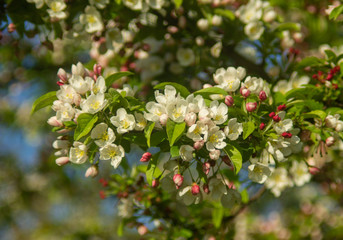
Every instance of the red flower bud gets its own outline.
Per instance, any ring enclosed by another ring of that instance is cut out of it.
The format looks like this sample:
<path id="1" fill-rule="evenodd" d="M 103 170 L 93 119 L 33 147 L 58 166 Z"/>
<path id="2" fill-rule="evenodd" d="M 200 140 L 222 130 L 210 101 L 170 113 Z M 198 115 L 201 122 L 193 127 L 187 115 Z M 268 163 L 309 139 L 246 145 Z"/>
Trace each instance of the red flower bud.
<path id="1" fill-rule="evenodd" d="M 228 106 L 232 106 L 234 104 L 234 100 L 232 96 L 228 95 L 225 97 L 225 104 Z"/>
<path id="2" fill-rule="evenodd" d="M 333 74 L 331 73 L 330 72 L 326 78 L 326 80 L 330 81 L 331 80 L 333 79 Z"/>
<path id="3" fill-rule="evenodd" d="M 140 162 L 147 162 L 151 159 L 152 155 L 151 153 L 147 152 L 143 154 L 140 160 Z"/>
<path id="4" fill-rule="evenodd" d="M 200 189 L 199 185 L 198 185 L 195 183 L 193 183 L 191 190 L 192 194 L 195 195 L 199 194 L 200 193 Z"/>
<path id="5" fill-rule="evenodd" d="M 106 194 L 105 191 L 101 190 L 100 192 L 99 190 L 99 194 L 101 199 L 105 199 L 106 198 Z"/>
<path id="6" fill-rule="evenodd" d="M 281 111 L 286 109 L 286 105 L 284 104 L 280 105 L 277 107 L 278 112 L 279 111 Z"/>
<path id="7" fill-rule="evenodd" d="M 340 66 L 335 66 L 333 69 L 334 73 L 336 73 L 340 71 Z"/>
<path id="8" fill-rule="evenodd" d="M 105 179 L 101 178 L 100 180 L 99 178 L 99 182 L 104 186 L 102 187 L 107 187 L 108 185 L 108 183 Z"/>
<path id="9" fill-rule="evenodd" d="M 194 149 L 199 150 L 204 146 L 204 140 L 199 140 L 201 141 L 194 142 L 193 147 Z"/>
<path id="10" fill-rule="evenodd" d="M 332 84 L 332 86 L 334 90 L 338 89 L 338 85 L 336 84 Z"/>
<path id="11" fill-rule="evenodd" d="M 273 120 L 276 122 L 278 122 L 282 119 L 277 115 L 276 114 L 273 118 Z"/>
<path id="12" fill-rule="evenodd" d="M 257 103 L 255 102 L 247 102 L 246 104 L 246 108 L 248 112 L 252 112 L 256 110 L 257 106 Z"/>
<path id="13" fill-rule="evenodd" d="M 262 130 L 265 128 L 265 123 L 261 123 L 259 127 L 261 131 Z"/>
<path id="14" fill-rule="evenodd" d="M 264 91 L 260 91 L 259 95 L 259 99 L 262 101 L 266 100 L 267 98 L 266 92 Z"/>
<path id="15" fill-rule="evenodd" d="M 153 179 L 152 182 L 152 187 L 155 188 L 159 186 L 159 180 L 157 179 Z"/>
<path id="16" fill-rule="evenodd" d="M 271 112 L 269 115 L 269 117 L 273 118 L 275 116 L 275 112 Z"/>
<path id="17" fill-rule="evenodd" d="M 292 134 L 287 132 L 285 132 L 281 134 L 283 136 L 281 137 L 287 138 L 291 138 L 292 136 Z"/>
<path id="18" fill-rule="evenodd" d="M 211 193 L 210 192 L 208 184 L 204 184 L 203 187 L 203 191 L 207 194 Z"/>
<path id="19" fill-rule="evenodd" d="M 318 78 L 317 74 L 313 74 L 312 77 L 314 79 L 318 79 Z"/>
<path id="20" fill-rule="evenodd" d="M 180 174 L 175 174 L 173 177 L 173 181 L 175 184 L 177 189 L 179 189 L 181 186 L 183 182 L 183 176 Z"/>

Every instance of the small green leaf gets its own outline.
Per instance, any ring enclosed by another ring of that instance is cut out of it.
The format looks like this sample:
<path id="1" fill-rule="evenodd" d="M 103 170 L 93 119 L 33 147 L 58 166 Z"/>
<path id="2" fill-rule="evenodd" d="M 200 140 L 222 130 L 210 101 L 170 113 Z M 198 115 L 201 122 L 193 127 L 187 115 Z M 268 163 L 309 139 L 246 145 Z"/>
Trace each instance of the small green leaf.
<path id="1" fill-rule="evenodd" d="M 147 140 L 147 144 L 149 148 L 150 146 L 150 144 L 151 134 L 155 126 L 155 122 L 151 122 L 145 127 L 144 132 L 144 134 Z"/>
<path id="2" fill-rule="evenodd" d="M 276 29 L 278 31 L 283 31 L 287 30 L 296 31 L 300 31 L 301 25 L 297 23 L 289 22 L 285 23 L 281 23 Z"/>
<path id="3" fill-rule="evenodd" d="M 51 91 L 53 92 L 49 92 L 38 98 L 33 104 L 31 112 L 31 115 L 37 111 L 45 107 L 50 106 L 52 105 L 55 100 L 57 100 L 56 93 L 56 91 Z"/>
<path id="4" fill-rule="evenodd" d="M 156 153 L 158 154 L 154 154 L 149 162 L 146 173 L 146 176 L 148 184 L 151 185 L 152 183 L 153 178 L 157 163 L 158 158 L 160 153 Z"/>
<path id="5" fill-rule="evenodd" d="M 276 92 L 273 97 L 275 105 L 281 104 L 286 102 L 286 98 L 285 95 L 280 92 Z"/>
<path id="6" fill-rule="evenodd" d="M 172 157 L 176 157 L 180 156 L 179 149 L 179 147 L 177 146 L 172 146 L 170 149 L 171 158 Z"/>
<path id="7" fill-rule="evenodd" d="M 156 132 L 155 131 L 152 135 L 151 133 L 151 146 L 157 147 L 158 145 L 166 139 L 166 135 L 165 131 L 160 131 Z"/>
<path id="8" fill-rule="evenodd" d="M 242 166 L 242 156 L 239 150 L 233 146 L 229 144 L 227 144 L 227 145 L 224 149 L 225 153 L 229 156 L 230 159 L 235 168 L 235 172 L 237 175 Z"/>
<path id="9" fill-rule="evenodd" d="M 181 136 L 184 132 L 186 127 L 186 123 L 184 122 L 180 123 L 176 123 L 173 121 L 169 119 L 168 120 L 166 125 L 166 129 L 169 142 L 170 146 L 174 146 L 173 145 Z"/>
<path id="10" fill-rule="evenodd" d="M 124 230 L 124 221 L 120 221 L 120 225 L 119 223 L 117 230 L 117 234 L 119 237 L 123 236 Z"/>
<path id="11" fill-rule="evenodd" d="M 234 20 L 235 18 L 235 16 L 233 12 L 227 9 L 216 8 L 214 11 L 215 14 L 225 17 L 231 20 Z"/>
<path id="12" fill-rule="evenodd" d="M 117 72 L 119 73 L 115 73 L 111 75 L 105 79 L 106 85 L 108 87 L 109 87 L 117 80 L 123 77 L 129 76 L 134 74 L 130 72 Z"/>
<path id="13" fill-rule="evenodd" d="M 92 129 L 94 125 L 97 121 L 98 120 L 98 116 L 87 113 L 81 113 L 77 119 L 77 126 L 75 130 L 74 136 L 74 140 L 77 141 L 84 136 L 86 136 Z"/>
<path id="14" fill-rule="evenodd" d="M 255 125 L 254 122 L 244 122 L 243 125 L 243 137 L 244 141 L 255 129 Z"/>
<path id="15" fill-rule="evenodd" d="M 339 6 L 333 9 L 330 14 L 329 17 L 330 20 L 336 20 L 338 17 L 343 11 L 343 5 L 339 5 Z"/>
<path id="16" fill-rule="evenodd" d="M 209 87 L 211 88 L 206 88 L 199 90 L 195 92 L 194 91 L 194 96 L 199 95 L 203 96 L 205 98 L 209 98 L 211 94 L 212 95 L 216 94 L 223 95 L 224 98 L 225 96 L 229 94 L 223 89 L 216 87 Z"/>
<path id="17" fill-rule="evenodd" d="M 165 82 L 161 83 L 155 86 L 154 89 L 165 89 L 165 86 L 169 85 L 174 87 L 179 93 L 180 91 L 180 93 L 182 97 L 186 97 L 191 94 L 190 93 L 187 88 L 186 89 L 183 85 L 173 82 Z"/>
<path id="18" fill-rule="evenodd" d="M 336 54 L 331 50 L 325 50 L 325 53 L 327 57 L 328 61 L 335 62 L 336 58 Z"/>
<path id="19" fill-rule="evenodd" d="M 302 69 L 306 67 L 311 67 L 320 66 L 324 64 L 325 62 L 325 60 L 324 59 L 320 59 L 316 57 L 312 56 L 308 57 L 307 57 L 303 59 L 297 64 L 297 68 L 300 69 Z"/>
<path id="20" fill-rule="evenodd" d="M 177 9 L 178 8 L 182 5 L 183 0 L 174 0 L 174 3 Z"/>
<path id="21" fill-rule="evenodd" d="M 304 119 L 305 118 L 311 118 L 318 117 L 322 120 L 324 120 L 325 119 L 327 115 L 324 111 L 320 110 L 316 110 L 303 114 Z"/>
<path id="22" fill-rule="evenodd" d="M 214 208 L 214 210 L 212 212 L 212 217 L 213 225 L 216 227 L 214 228 L 219 228 L 221 224 L 224 213 L 224 209 L 222 208 Z"/>

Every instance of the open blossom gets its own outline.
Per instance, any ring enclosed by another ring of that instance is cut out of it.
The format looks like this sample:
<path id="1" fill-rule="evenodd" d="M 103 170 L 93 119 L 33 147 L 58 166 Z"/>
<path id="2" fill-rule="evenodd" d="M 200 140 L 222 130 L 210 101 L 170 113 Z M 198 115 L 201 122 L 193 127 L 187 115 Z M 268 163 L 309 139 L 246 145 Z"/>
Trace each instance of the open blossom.
<path id="1" fill-rule="evenodd" d="M 146 119 L 145 119 L 143 114 L 136 112 L 134 114 L 136 120 L 135 129 L 135 130 L 140 131 L 141 131 L 146 127 L 147 123 Z"/>
<path id="2" fill-rule="evenodd" d="M 111 117 L 110 120 L 113 125 L 117 127 L 117 132 L 120 134 L 126 133 L 130 131 L 134 130 L 135 126 L 135 119 L 133 115 L 132 114 L 128 114 L 124 108 L 119 108 L 117 111 L 117 112 L 116 116 Z"/>
<path id="3" fill-rule="evenodd" d="M 203 134 L 204 136 L 207 132 L 208 130 L 208 126 L 203 122 L 199 121 L 197 123 L 192 125 L 192 126 L 188 128 L 188 132 L 187 132 L 186 136 L 196 142 L 196 141 L 200 141 L 203 140 Z"/>
<path id="4" fill-rule="evenodd" d="M 85 30 L 89 33 L 97 32 L 98 31 L 102 31 L 104 26 L 103 25 L 102 18 L 100 14 L 96 9 L 95 7 L 91 6 L 87 6 L 85 10 L 85 13 L 80 15 L 80 23 L 86 25 Z"/>
<path id="5" fill-rule="evenodd" d="M 259 95 L 260 91 L 262 91 L 264 87 L 264 82 L 262 78 L 250 77 L 249 75 L 245 80 L 241 87 L 243 87 L 247 88 L 250 92 L 255 94 L 258 95 Z"/>
<path id="6" fill-rule="evenodd" d="M 144 117 L 149 121 L 155 122 L 159 122 L 161 117 L 165 114 L 166 114 L 166 110 L 164 106 L 155 102 L 148 102 L 146 105 L 147 112 L 144 112 Z"/>
<path id="7" fill-rule="evenodd" d="M 51 18 L 64 19 L 67 17 L 67 14 L 63 11 L 67 6 L 63 0 L 47 0 L 46 2 L 49 8 L 47 11 L 49 14 Z"/>
<path id="8" fill-rule="evenodd" d="M 79 101 L 80 95 L 76 93 L 75 89 L 72 86 L 68 85 L 62 85 L 60 89 L 60 90 L 57 91 L 56 95 L 58 99 L 66 103 L 73 104 L 77 103 Z"/>
<path id="9" fill-rule="evenodd" d="M 218 104 L 220 103 L 217 101 L 212 101 L 210 107 L 211 115 L 213 120 L 217 125 L 222 124 L 226 121 L 228 117 L 227 115 L 228 111 L 228 107 L 223 103 Z"/>
<path id="10" fill-rule="evenodd" d="M 271 189 L 271 192 L 275 195 L 273 196 L 279 197 L 282 191 L 287 187 L 293 186 L 292 181 L 288 176 L 287 171 L 286 169 L 282 167 L 277 167 L 273 172 L 270 177 L 266 180 L 265 185 L 268 189 Z"/>
<path id="11" fill-rule="evenodd" d="M 72 75 L 72 76 L 69 80 L 70 85 L 74 88 L 76 92 L 80 94 L 84 94 L 90 90 L 90 86 L 89 81 L 84 80 L 81 76 L 77 75 Z M 93 81 L 92 79 L 91 81 Z"/>
<path id="12" fill-rule="evenodd" d="M 193 50 L 189 48 L 183 49 L 185 48 L 179 48 L 176 54 L 177 59 L 180 64 L 180 65 L 185 67 L 190 65 L 194 63 L 195 59 L 195 56 Z"/>
<path id="13" fill-rule="evenodd" d="M 96 7 L 100 9 L 104 9 L 105 8 L 108 3 L 109 5 L 109 0 L 89 0 L 89 2 L 91 5 L 95 5 Z"/>
<path id="14" fill-rule="evenodd" d="M 191 95 L 187 96 L 186 100 L 188 104 L 188 111 L 190 112 L 199 113 L 201 109 L 205 108 L 206 106 L 204 99 L 201 95 L 197 95 L 195 98 L 193 94 L 189 94 Z"/>
<path id="15" fill-rule="evenodd" d="M 194 148 L 192 146 L 188 145 L 182 145 L 179 150 L 180 155 L 183 160 L 186 161 L 191 161 L 193 158 L 193 154 Z"/>
<path id="16" fill-rule="evenodd" d="M 100 75 L 94 83 L 93 79 L 87 77 L 90 87 L 92 94 L 105 93 L 106 91 L 106 87 L 104 78 L 101 76 Z"/>
<path id="17" fill-rule="evenodd" d="M 219 130 L 219 127 L 212 127 L 205 136 L 206 146 L 206 147 L 208 151 L 212 151 L 218 149 L 223 149 L 226 145 L 225 141 L 224 143 L 225 137 L 225 135 L 223 131 Z"/>
<path id="18" fill-rule="evenodd" d="M 61 103 L 58 110 L 57 109 L 56 116 L 57 120 L 63 122 L 67 121 L 71 121 L 74 118 L 76 110 L 68 103 Z"/>
<path id="19" fill-rule="evenodd" d="M 79 62 L 75 65 L 76 64 L 72 64 L 72 75 L 77 75 L 83 77 L 84 77 L 84 76 L 86 72 L 85 68 L 81 62 Z"/>
<path id="20" fill-rule="evenodd" d="M 80 142 L 76 141 L 73 143 L 73 147 L 70 148 L 69 158 L 70 162 L 77 164 L 82 164 L 87 161 L 88 157 L 87 152 L 88 149 L 86 145 Z"/>
<path id="21" fill-rule="evenodd" d="M 247 36 L 248 36 L 250 40 L 258 40 L 260 38 L 264 31 L 263 23 L 260 21 L 249 22 L 244 28 L 244 31 Z"/>
<path id="22" fill-rule="evenodd" d="M 266 165 L 262 163 L 258 162 L 255 162 L 248 167 L 249 173 L 249 179 L 251 179 L 253 181 L 261 184 L 264 183 L 271 174 L 271 172 L 270 168 Z"/>
<path id="23" fill-rule="evenodd" d="M 292 166 L 290 170 L 290 172 L 293 178 L 293 180 L 296 186 L 301 186 L 310 181 L 311 175 L 308 170 L 308 168 L 307 164 L 303 161 L 299 162 L 295 161 L 293 161 Z"/>
<path id="24" fill-rule="evenodd" d="M 192 185 L 190 185 L 188 186 L 182 187 L 178 192 L 177 199 L 183 200 L 183 202 L 187 205 L 194 204 L 192 203 L 197 204 L 199 203 L 201 198 L 199 193 L 194 195 L 192 191 Z"/>
<path id="25" fill-rule="evenodd" d="M 83 112 L 89 113 L 92 114 L 96 113 L 103 109 L 106 105 L 107 104 L 107 100 L 105 99 L 105 95 L 102 93 L 101 93 L 94 95 L 95 94 L 90 95 L 87 99 L 82 101 L 80 105 L 81 108 Z"/>
<path id="26" fill-rule="evenodd" d="M 133 10 L 142 10 L 143 6 L 143 0 L 123 0 L 123 4 L 129 8 Z"/>
<path id="27" fill-rule="evenodd" d="M 233 118 L 229 120 L 228 125 L 224 128 L 224 132 L 229 139 L 233 141 L 233 140 L 237 140 L 239 136 L 243 131 L 243 128 L 242 123 L 238 123 L 236 118 Z"/>
<path id="28" fill-rule="evenodd" d="M 111 165 L 116 169 L 119 165 L 121 161 L 125 154 L 125 152 L 122 146 L 118 146 L 114 144 L 107 144 L 107 145 L 100 149 L 100 160 L 111 160 Z"/>
<path id="29" fill-rule="evenodd" d="M 244 5 L 243 5 L 238 9 L 236 13 L 241 21 L 247 24 L 247 23 L 259 20 L 261 19 L 263 11 L 263 6 L 262 1 L 258 0 L 250 0 L 248 4 Z"/>
<path id="30" fill-rule="evenodd" d="M 91 132 L 91 137 L 92 139 L 96 139 L 95 142 L 99 147 L 102 147 L 109 143 L 112 143 L 115 139 L 116 137 L 112 129 L 108 127 L 109 126 L 105 123 L 101 123 L 97 125 L 96 125 Z"/>
<path id="31" fill-rule="evenodd" d="M 185 118 L 188 104 L 186 100 L 182 99 L 180 99 L 174 104 L 169 104 L 167 107 L 167 113 L 170 119 L 171 119 L 176 122 L 183 122 Z"/>
<path id="32" fill-rule="evenodd" d="M 239 66 L 236 70 L 234 67 L 229 67 L 225 70 L 224 68 L 217 69 L 214 75 L 213 76 L 214 81 L 219 85 L 219 87 L 223 88 L 225 91 L 232 92 L 236 91 L 239 87 L 242 79 L 244 78 L 246 74 L 246 70 L 244 68 L 240 67 Z"/>
<path id="33" fill-rule="evenodd" d="M 276 123 L 274 121 L 273 127 L 277 134 L 282 134 L 282 133 L 290 131 L 293 127 L 293 123 L 291 119 L 284 119 L 286 120 L 282 120 Z M 280 117 L 280 114 L 279 115 Z"/>

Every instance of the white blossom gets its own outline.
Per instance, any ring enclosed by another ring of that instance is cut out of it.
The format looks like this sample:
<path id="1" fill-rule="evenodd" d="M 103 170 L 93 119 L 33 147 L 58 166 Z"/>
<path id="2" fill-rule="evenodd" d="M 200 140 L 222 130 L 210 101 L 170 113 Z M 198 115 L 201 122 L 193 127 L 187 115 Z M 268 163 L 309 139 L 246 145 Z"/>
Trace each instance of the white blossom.
<path id="1" fill-rule="evenodd" d="M 288 176 L 287 171 L 286 169 L 282 167 L 277 167 L 273 172 L 270 177 L 266 180 L 265 185 L 268 189 L 271 189 L 271 192 L 277 197 L 279 197 L 281 193 L 286 187 L 290 187 L 293 185 L 291 180 Z"/>
<path id="2" fill-rule="evenodd" d="M 57 91 L 56 95 L 58 99 L 64 102 L 71 104 L 77 103 L 80 97 L 80 95 L 76 93 L 75 89 L 70 85 L 69 85 L 66 84 L 61 86 L 60 90 Z"/>
<path id="3" fill-rule="evenodd" d="M 82 164 L 87 161 L 88 157 L 87 152 L 88 149 L 86 145 L 80 142 L 76 141 L 73 144 L 74 147 L 71 147 L 70 149 L 69 158 L 70 162 L 77 164 Z"/>
<path id="4" fill-rule="evenodd" d="M 92 139 L 96 139 L 95 142 L 99 147 L 102 147 L 109 143 L 112 143 L 115 139 L 116 137 L 112 129 L 108 127 L 109 126 L 105 123 L 101 123 L 97 125 L 96 125 L 91 132 L 91 137 Z"/>
<path id="5" fill-rule="evenodd" d="M 84 80 L 81 76 L 77 75 L 72 75 L 72 76 L 69 80 L 70 85 L 74 88 L 76 92 L 80 94 L 84 94 L 90 90 L 90 81 L 88 80 L 89 81 Z M 88 78 L 87 76 L 86 79 Z M 93 81 L 92 79 L 91 81 Z"/>
<path id="6" fill-rule="evenodd" d="M 110 120 L 113 125 L 117 127 L 117 132 L 120 134 L 126 133 L 130 131 L 134 130 L 136 122 L 134 117 L 132 114 L 128 114 L 124 108 L 119 108 L 117 111 L 117 112 L 116 116 L 111 117 Z"/>
<path id="7" fill-rule="evenodd" d="M 145 119 L 143 114 L 136 112 L 134 114 L 136 120 L 135 129 L 135 130 L 140 131 L 144 130 L 144 128 L 145 128 L 147 124 L 147 120 Z"/>
<path id="8" fill-rule="evenodd" d="M 195 142 L 198 141 L 203 140 L 203 136 L 201 136 L 206 134 L 208 130 L 208 126 L 203 122 L 202 121 L 198 121 L 190 127 L 188 129 L 186 136 L 191 139 Z"/>
<path id="9" fill-rule="evenodd" d="M 85 27 L 86 32 L 91 33 L 97 32 L 98 31 L 102 31 L 104 27 L 103 25 L 102 18 L 100 14 L 96 9 L 95 7 L 91 6 L 87 6 L 85 9 L 85 13 L 80 15 L 80 20 L 81 24 L 87 25 Z"/>
<path id="10" fill-rule="evenodd" d="M 259 162 L 255 162 L 248 167 L 249 175 L 248 173 L 249 179 L 251 179 L 253 181 L 261 184 L 264 183 L 271 174 L 271 171 L 269 167 Z"/>
<path id="11" fill-rule="evenodd" d="M 264 27 L 262 22 L 260 21 L 249 22 L 244 28 L 244 31 L 247 36 L 248 36 L 250 40 L 256 40 L 260 39 L 260 38 L 264 31 Z"/>
<path id="12" fill-rule="evenodd" d="M 92 114 L 96 113 L 103 109 L 106 105 L 107 103 L 107 99 L 106 101 L 105 96 L 103 93 L 99 93 L 95 95 L 94 94 L 90 95 L 87 99 L 81 102 L 80 106 L 83 112 L 89 113 Z"/>
<path id="13" fill-rule="evenodd" d="M 183 67 L 189 66 L 193 64 L 195 60 L 195 55 L 192 49 L 188 48 L 179 48 L 177 51 L 176 55 L 177 59 L 181 66 L 185 66 Z"/>
<path id="14" fill-rule="evenodd" d="M 181 157 L 184 161 L 191 161 L 193 158 L 193 154 L 194 148 L 192 146 L 188 145 L 181 145 L 180 150 L 179 148 L 179 153 Z"/>
<path id="15" fill-rule="evenodd" d="M 64 19 L 67 17 L 67 14 L 63 11 L 67 6 L 63 0 L 46 0 L 46 2 L 49 8 L 47 11 L 49 14 L 51 18 Z"/>
<path id="16" fill-rule="evenodd" d="M 108 3 L 109 5 L 109 0 L 89 0 L 89 2 L 91 5 L 95 5 L 96 7 L 100 9 L 104 9 L 105 8 Z"/>
<path id="17" fill-rule="evenodd" d="M 237 122 L 237 118 L 233 118 L 229 120 L 228 125 L 224 128 L 224 132 L 227 137 L 231 140 L 237 140 L 239 136 L 243 131 L 243 128 L 242 123 Z"/>
<path id="18" fill-rule="evenodd" d="M 243 87 L 247 88 L 250 92 L 255 94 L 257 95 L 259 94 L 262 89 L 263 91 L 264 86 L 264 82 L 262 78 L 250 77 L 249 75 L 245 80 L 241 87 Z"/>
<path id="19" fill-rule="evenodd" d="M 224 68 L 217 69 L 214 75 L 213 76 L 215 82 L 222 88 L 226 91 L 228 92 L 232 92 L 236 91 L 239 87 L 242 79 L 245 77 L 246 73 L 245 69 L 239 66 L 236 70 L 234 67 L 229 67 L 225 70 Z"/>
<path id="20" fill-rule="evenodd" d="M 290 169 L 290 172 L 293 178 L 293 180 L 296 186 L 301 186 L 310 181 L 311 175 L 308 170 L 308 166 L 307 165 L 304 161 L 298 162 L 297 161 L 293 161 L 292 166 Z"/>
<path id="21" fill-rule="evenodd" d="M 104 78 L 101 76 L 100 75 L 94 83 L 93 79 L 89 78 L 85 78 L 90 80 L 87 81 L 89 81 L 91 90 L 93 94 L 104 93 L 106 92 L 106 86 Z"/>
<path id="22" fill-rule="evenodd" d="M 222 124 L 226 121 L 228 117 L 227 114 L 228 112 L 228 108 L 226 104 L 224 103 L 220 103 L 220 105 L 218 101 L 212 101 L 210 107 L 210 113 L 213 120 L 217 125 Z"/>
<path id="23" fill-rule="evenodd" d="M 211 127 L 206 135 L 205 134 L 206 147 L 208 151 L 212 151 L 218 149 L 223 149 L 226 145 L 225 141 L 224 143 L 225 137 L 225 135 L 223 131 L 219 130 L 219 127 L 212 127 L 212 129 Z"/>
<path id="24" fill-rule="evenodd" d="M 122 160 L 125 154 L 125 152 L 122 146 L 118 146 L 114 144 L 107 144 L 107 145 L 101 148 L 100 151 L 100 160 L 111 160 L 111 164 L 115 169 L 118 167 Z"/>
<path id="25" fill-rule="evenodd" d="M 62 121 L 60 122 L 71 121 L 74 117 L 75 113 L 75 109 L 68 103 L 62 103 L 56 113 L 57 120 Z"/>

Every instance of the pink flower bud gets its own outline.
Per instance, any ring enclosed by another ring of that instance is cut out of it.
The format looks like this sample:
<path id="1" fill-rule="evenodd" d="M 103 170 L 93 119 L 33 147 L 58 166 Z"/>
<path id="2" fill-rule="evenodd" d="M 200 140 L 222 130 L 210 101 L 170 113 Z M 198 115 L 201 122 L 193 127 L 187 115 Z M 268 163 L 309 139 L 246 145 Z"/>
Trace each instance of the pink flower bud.
<path id="1" fill-rule="evenodd" d="M 292 136 L 292 134 L 287 132 L 283 132 L 281 135 L 283 136 L 281 137 L 287 138 L 291 138 Z"/>
<path id="2" fill-rule="evenodd" d="M 194 195 L 198 195 L 200 193 L 200 189 L 199 185 L 198 185 L 195 183 L 193 183 L 191 190 L 192 194 Z"/>
<path id="3" fill-rule="evenodd" d="M 126 66 L 121 66 L 120 69 L 121 72 L 125 72 L 128 71 L 128 67 Z"/>
<path id="4" fill-rule="evenodd" d="M 265 128 L 265 123 L 261 123 L 259 127 L 261 131 L 262 130 Z"/>
<path id="5" fill-rule="evenodd" d="M 207 194 L 211 193 L 210 192 L 208 184 L 204 184 L 203 187 L 203 191 Z"/>
<path id="6" fill-rule="evenodd" d="M 166 114 L 162 114 L 160 117 L 159 122 L 160 120 L 160 124 L 163 126 L 167 126 L 166 125 L 168 119 L 168 115 Z"/>
<path id="7" fill-rule="evenodd" d="M 209 174 L 211 166 L 209 162 L 205 162 L 205 164 L 204 162 L 202 168 L 204 173 L 207 175 Z"/>
<path id="8" fill-rule="evenodd" d="M 148 232 L 148 228 L 144 225 L 140 225 L 137 230 L 139 234 L 139 235 L 143 236 L 144 235 Z"/>
<path id="9" fill-rule="evenodd" d="M 210 159 L 215 160 L 219 159 L 220 155 L 220 150 L 214 150 L 210 152 L 209 151 L 209 155 Z"/>
<path id="10" fill-rule="evenodd" d="M 16 29 L 16 25 L 14 23 L 10 23 L 7 28 L 8 32 L 11 33 L 15 31 Z"/>
<path id="11" fill-rule="evenodd" d="M 276 114 L 273 118 L 273 120 L 276 122 L 278 122 L 282 119 L 277 115 Z"/>
<path id="12" fill-rule="evenodd" d="M 204 84 L 203 87 L 203 89 L 213 87 L 211 84 Z"/>
<path id="13" fill-rule="evenodd" d="M 225 98 L 225 104 L 230 107 L 231 106 L 234 104 L 234 100 L 232 96 L 231 95 L 227 95 Z"/>
<path id="14" fill-rule="evenodd" d="M 65 84 L 63 82 L 59 81 L 58 81 L 55 83 L 59 86 L 63 86 Z"/>
<path id="15" fill-rule="evenodd" d="M 198 141 L 193 144 L 193 148 L 197 150 L 200 150 L 204 145 L 204 140 L 199 140 L 201 141 Z"/>
<path id="16" fill-rule="evenodd" d="M 188 127 L 193 126 L 191 125 L 195 124 L 197 117 L 197 115 L 193 112 L 189 112 L 191 113 L 187 113 L 185 117 L 185 121 Z"/>
<path id="17" fill-rule="evenodd" d="M 173 177 L 173 181 L 175 184 L 177 189 L 179 189 L 181 186 L 183 182 L 183 176 L 180 174 L 175 174 Z"/>
<path id="18" fill-rule="evenodd" d="M 246 104 L 246 108 L 248 112 L 252 112 L 256 110 L 257 106 L 257 103 L 255 102 L 247 102 Z"/>
<path id="19" fill-rule="evenodd" d="M 99 76 L 101 75 L 102 68 L 101 65 L 97 64 L 94 64 L 93 69 L 94 73 Z"/>
<path id="20" fill-rule="evenodd" d="M 259 95 L 259 99 L 262 101 L 266 100 L 267 98 L 266 92 L 264 91 L 260 91 Z"/>
<path id="21" fill-rule="evenodd" d="M 69 161 L 69 157 L 60 157 L 56 159 L 56 163 L 58 166 L 62 166 L 68 163 Z"/>
<path id="22" fill-rule="evenodd" d="M 277 107 L 278 112 L 279 111 L 281 111 L 286 109 L 286 105 L 284 104 L 280 105 Z"/>
<path id="23" fill-rule="evenodd" d="M 98 175 L 98 168 L 94 165 L 93 165 L 87 169 L 85 175 L 85 177 L 88 177 L 86 178 L 90 177 L 94 178 L 95 177 Z"/>
<path id="24" fill-rule="evenodd" d="M 51 117 L 50 117 L 47 122 L 49 125 L 56 127 L 61 127 L 63 125 L 61 121 L 57 120 L 57 117 L 55 116 Z"/>
<path id="25" fill-rule="evenodd" d="M 179 31 L 178 27 L 174 26 L 168 26 L 167 29 L 168 32 L 172 34 L 174 34 L 178 32 Z"/>
<path id="26" fill-rule="evenodd" d="M 309 167 L 309 173 L 313 175 L 315 175 L 319 173 L 320 171 L 320 169 L 316 167 Z"/>
<path id="27" fill-rule="evenodd" d="M 275 116 L 275 112 L 271 112 L 269 115 L 269 117 L 273 118 Z"/>
<path id="28" fill-rule="evenodd" d="M 333 145 L 334 145 L 335 141 L 334 137 L 331 136 L 327 138 L 326 141 L 325 140 L 327 146 L 329 147 Z"/>
<path id="29" fill-rule="evenodd" d="M 147 162 L 151 159 L 152 155 L 151 153 L 147 152 L 143 154 L 140 160 L 140 162 Z"/>
<path id="30" fill-rule="evenodd" d="M 250 91 L 246 88 L 244 87 L 243 86 L 240 90 L 241 95 L 246 98 L 250 95 Z"/>
<path id="31" fill-rule="evenodd" d="M 61 68 L 60 67 L 57 73 L 58 78 L 62 81 L 60 82 L 67 83 L 68 81 L 68 79 L 67 74 L 65 70 Z"/>
<path id="32" fill-rule="evenodd" d="M 155 188 L 159 186 L 159 180 L 157 179 L 153 179 L 152 182 L 152 187 Z"/>

